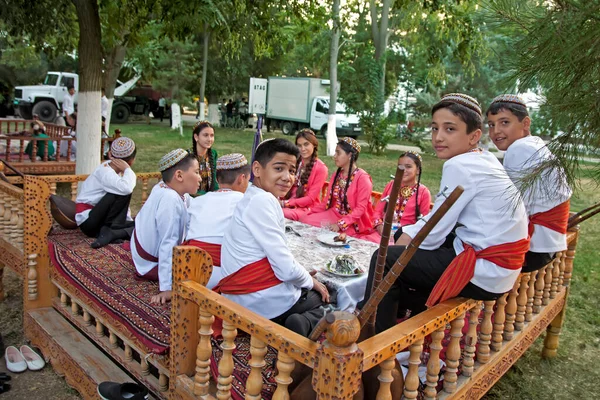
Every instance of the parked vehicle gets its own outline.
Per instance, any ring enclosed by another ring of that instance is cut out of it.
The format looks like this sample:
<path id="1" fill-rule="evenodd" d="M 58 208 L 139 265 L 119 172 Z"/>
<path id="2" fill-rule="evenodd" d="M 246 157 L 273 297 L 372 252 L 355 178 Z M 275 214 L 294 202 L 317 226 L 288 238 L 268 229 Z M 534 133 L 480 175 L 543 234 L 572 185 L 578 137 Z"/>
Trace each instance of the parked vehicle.
<path id="1" fill-rule="evenodd" d="M 328 88 L 330 84 L 329 80 L 325 80 L 314 78 L 291 78 L 269 77 L 267 92 L 267 111 L 266 116 L 272 127 L 279 128 L 287 135 L 292 135 L 298 130 L 309 127 L 316 132 L 326 136 L 328 121 L 328 115 L 330 106 Z M 345 105 L 336 103 L 336 132 L 338 136 L 347 136 L 358 137 L 361 132 L 358 116 L 347 113 Z"/>

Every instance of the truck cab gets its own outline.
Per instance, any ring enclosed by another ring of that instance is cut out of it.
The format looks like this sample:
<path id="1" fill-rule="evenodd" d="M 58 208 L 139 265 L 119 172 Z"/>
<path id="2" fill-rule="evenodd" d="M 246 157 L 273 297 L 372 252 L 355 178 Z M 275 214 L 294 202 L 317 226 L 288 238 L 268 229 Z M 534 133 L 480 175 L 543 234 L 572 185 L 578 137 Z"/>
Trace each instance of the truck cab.
<path id="1" fill-rule="evenodd" d="M 57 115 L 57 110 L 60 109 L 64 97 L 67 92 L 67 87 L 71 85 L 76 89 L 75 102 L 77 101 L 78 81 L 78 75 L 74 73 L 52 71 L 47 73 L 43 84 L 39 85 L 25 86 L 16 86 L 14 96 L 14 106 L 18 114 L 25 119 L 32 119 L 33 114 L 38 114 L 41 120 L 45 122 L 53 122 Z"/>
<path id="2" fill-rule="evenodd" d="M 355 138 L 361 134 L 361 129 L 358 116 L 354 114 L 348 114 L 346 107 L 343 103 L 336 103 L 336 134 L 339 136 L 346 136 L 355 137 Z M 316 132 L 320 132 L 325 138 L 327 133 L 328 116 L 330 105 L 329 97 L 324 96 L 314 97 L 310 114 L 311 118 L 310 123 L 311 128 Z"/>

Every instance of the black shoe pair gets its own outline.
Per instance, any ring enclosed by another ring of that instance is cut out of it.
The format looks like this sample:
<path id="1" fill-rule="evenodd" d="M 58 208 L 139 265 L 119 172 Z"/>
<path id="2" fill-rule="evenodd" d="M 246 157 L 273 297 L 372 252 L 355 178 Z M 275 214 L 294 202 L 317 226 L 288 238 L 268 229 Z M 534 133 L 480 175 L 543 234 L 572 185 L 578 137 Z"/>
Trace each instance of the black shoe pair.
<path id="1" fill-rule="evenodd" d="M 121 384 L 114 382 L 103 382 L 99 384 L 97 391 L 102 400 L 146 400 L 148 397 L 148 390 L 144 387 L 135 383 L 130 382 Z"/>
<path id="2" fill-rule="evenodd" d="M 11 380 L 11 377 L 5 373 L 0 373 L 0 394 L 10 391 L 11 385 L 7 383 L 7 382 Z"/>

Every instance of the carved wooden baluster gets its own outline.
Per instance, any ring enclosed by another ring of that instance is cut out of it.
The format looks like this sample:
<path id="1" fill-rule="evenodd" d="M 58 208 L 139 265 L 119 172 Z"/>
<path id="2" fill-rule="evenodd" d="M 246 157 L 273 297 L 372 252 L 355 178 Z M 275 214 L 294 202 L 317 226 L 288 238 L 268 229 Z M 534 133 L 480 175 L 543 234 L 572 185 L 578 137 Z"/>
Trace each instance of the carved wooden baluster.
<path id="1" fill-rule="evenodd" d="M 494 313 L 494 322 L 492 336 L 492 340 L 491 347 L 493 351 L 500 351 L 503 343 L 503 335 L 506 318 L 506 308 L 508 293 L 502 296 L 496 300 L 496 310 Z"/>
<path id="2" fill-rule="evenodd" d="M 218 366 L 218 370 L 219 376 L 217 380 L 217 393 L 216 397 L 220 400 L 231 399 L 231 383 L 233 379 L 232 375 L 234 367 L 232 353 L 236 346 L 234 342 L 235 338 L 237 335 L 237 330 L 234 325 L 223 319 L 223 328 L 222 332 L 223 340 L 221 347 L 223 354 Z"/>
<path id="3" fill-rule="evenodd" d="M 6 161 L 9 161 L 10 163 L 10 145 L 11 141 L 12 140 L 8 139 L 6 141 L 6 146 L 5 157 Z"/>
<path id="4" fill-rule="evenodd" d="M 166 392 L 168 389 L 169 383 L 169 379 L 167 375 L 162 373 L 160 373 L 159 376 L 159 391 L 162 392 Z"/>
<path id="5" fill-rule="evenodd" d="M 148 197 L 148 178 L 142 178 L 142 207 L 146 201 Z"/>
<path id="6" fill-rule="evenodd" d="M 380 383 L 378 391 L 376 397 L 377 400 L 392 400 L 391 389 L 391 385 L 393 381 L 393 377 L 392 372 L 394 368 L 395 364 L 395 356 L 385 360 L 379 365 L 380 369 L 380 373 L 377 378 Z M 405 395 L 408 393 L 412 393 L 412 389 L 408 392 L 407 391 L 407 387 L 405 385 L 404 391 Z M 413 384 L 409 384 L 409 387 L 412 388 Z M 412 397 L 405 397 L 408 398 L 414 398 Z M 418 389 L 418 382 L 417 387 Z"/>
<path id="7" fill-rule="evenodd" d="M 0 235 L 3 239 L 5 236 L 5 232 L 4 215 L 6 210 L 5 207 L 5 201 L 6 197 L 3 196 L 5 195 L 0 195 Z"/>
<path id="8" fill-rule="evenodd" d="M 17 223 L 18 230 L 17 243 L 19 248 L 23 249 L 24 241 L 24 205 L 23 203 L 19 203 L 18 212 L 18 225 Z"/>
<path id="9" fill-rule="evenodd" d="M 536 279 L 538 271 L 532 271 L 530 274 L 530 279 L 527 292 L 527 301 L 525 315 L 525 321 L 530 322 L 533 318 L 533 308 L 535 291 L 536 283 Z"/>
<path id="10" fill-rule="evenodd" d="M 263 385 L 262 374 L 262 370 L 266 364 L 264 358 L 267 352 L 267 348 L 266 344 L 254 336 L 252 335 L 250 345 L 250 352 L 252 356 L 248 363 L 251 368 L 251 370 L 246 383 L 246 400 L 261 400 L 261 393 Z"/>
<path id="11" fill-rule="evenodd" d="M 543 298 L 545 282 L 545 268 L 542 268 L 537 271 L 537 274 L 535 284 L 535 290 L 533 306 L 533 311 L 535 314 L 539 314 L 541 310 Z"/>
<path id="12" fill-rule="evenodd" d="M 132 349 L 129 345 L 125 344 L 124 345 L 125 360 L 129 362 L 133 360 L 133 353 Z"/>
<path id="13" fill-rule="evenodd" d="M 513 288 L 508 295 L 507 302 L 505 309 L 506 318 L 505 320 L 503 337 L 507 341 L 511 341 L 514 335 L 514 330 L 515 316 L 517 308 L 517 301 L 518 289 L 520 285 L 520 279 L 519 277 L 515 283 Z"/>
<path id="14" fill-rule="evenodd" d="M 558 290 L 560 291 L 561 287 L 563 286 L 564 280 L 564 276 L 566 260 L 566 252 L 560 252 L 556 255 L 559 259 L 560 257 L 559 269 L 559 280 L 558 284 L 559 286 Z"/>
<path id="15" fill-rule="evenodd" d="M 71 182 L 71 199 L 72 201 L 76 201 L 77 194 L 78 182 Z"/>
<path id="16" fill-rule="evenodd" d="M 439 378 L 439 374 L 441 367 L 439 354 L 443 347 L 441 343 L 444 337 L 444 327 L 443 327 L 431 333 L 430 356 L 427 365 L 426 386 L 424 390 L 424 398 L 427 400 L 435 400 L 437 397 L 437 387 Z"/>
<path id="17" fill-rule="evenodd" d="M 517 308 L 514 327 L 516 331 L 520 331 L 524 328 L 525 315 L 527 303 L 528 283 L 530 279 L 530 273 L 521 274 L 521 279 L 518 291 L 517 302 Z"/>
<path id="18" fill-rule="evenodd" d="M 466 337 L 464 350 L 463 365 L 462 375 L 469 377 L 472 376 L 474 369 L 474 359 L 477 341 L 477 326 L 479 322 L 479 317 L 481 310 L 481 306 L 478 304 L 477 306 L 472 308 L 469 312 L 469 328 Z"/>
<path id="19" fill-rule="evenodd" d="M 91 318 L 92 320 L 90 313 L 85 308 L 83 311 L 83 317 L 84 325 L 87 326 L 91 326 L 92 323 Z"/>
<path id="20" fill-rule="evenodd" d="M 482 364 L 484 364 L 488 362 L 490 358 L 490 346 L 492 335 L 492 329 L 493 327 L 492 322 L 493 308 L 496 301 L 484 301 L 484 315 L 480 330 L 479 341 L 479 346 L 477 352 L 477 361 Z"/>
<path id="21" fill-rule="evenodd" d="M 37 254 L 30 254 L 28 257 L 28 270 L 27 274 L 28 294 L 29 301 L 33 301 L 37 299 L 38 295 L 37 278 L 38 278 L 37 267 Z"/>
<path id="22" fill-rule="evenodd" d="M 58 139 L 60 140 L 56 140 L 55 156 L 55 160 L 58 161 L 60 161 L 60 149 L 62 140 Z"/>
<path id="23" fill-rule="evenodd" d="M 60 296 L 61 306 L 65 308 L 68 306 L 68 297 L 66 293 L 62 291 L 60 291 Z"/>
<path id="24" fill-rule="evenodd" d="M 57 185 L 57 183 L 55 182 L 51 182 L 50 185 L 50 194 L 52 195 L 56 195 Z"/>
<path id="25" fill-rule="evenodd" d="M 143 356 L 145 355 L 140 354 L 140 361 L 142 373 L 143 376 L 147 376 L 150 375 L 150 366 L 148 362 L 148 355 Z"/>
<path id="26" fill-rule="evenodd" d="M 451 337 L 446 354 L 446 371 L 444 375 L 444 391 L 448 393 L 455 393 L 457 386 L 459 359 L 461 354 L 460 341 L 464 324 L 465 313 L 463 313 L 450 323 L 451 327 L 450 335 Z"/>
<path id="27" fill-rule="evenodd" d="M 543 305 L 548 305 L 550 300 L 550 293 L 552 281 L 553 269 L 553 262 L 550 262 L 545 268 L 546 273 L 545 274 L 545 282 L 543 295 L 542 302 Z"/>
<path id="28" fill-rule="evenodd" d="M 49 141 L 41 141 L 43 146 L 44 146 L 43 154 L 42 159 L 44 161 L 48 161 L 49 154 L 48 153 L 48 145 Z"/>
<path id="29" fill-rule="evenodd" d="M 79 304 L 77 302 L 73 301 L 71 303 L 71 313 L 73 316 L 77 316 L 79 312 Z"/>
<path id="30" fill-rule="evenodd" d="M 19 233 L 18 221 L 19 217 L 18 213 L 19 209 L 19 204 L 20 200 L 16 198 L 12 198 L 11 207 L 11 220 L 10 218 L 11 233 L 10 235 L 11 243 L 16 243 Z"/>
<path id="31" fill-rule="evenodd" d="M 19 162 L 23 162 L 24 158 L 25 142 L 25 140 L 21 139 L 19 142 L 19 149 L 18 160 Z M 8 146 L 7 149 L 9 149 Z"/>
<path id="32" fill-rule="evenodd" d="M 11 233 L 12 233 L 11 218 L 12 198 L 10 197 L 6 197 L 5 199 L 5 203 L 4 212 L 2 220 L 4 227 L 3 232 L 4 230 L 4 239 L 8 241 L 10 241 Z"/>
<path id="33" fill-rule="evenodd" d="M 109 339 L 110 347 L 114 349 L 116 349 L 118 346 L 118 338 L 116 334 L 111 330 L 109 330 Z"/>
<path id="34" fill-rule="evenodd" d="M 292 382 L 291 373 L 294 369 L 295 361 L 281 350 L 278 354 L 277 365 L 278 375 L 274 378 L 277 383 L 277 387 L 272 398 L 274 400 L 285 400 L 289 399 L 288 387 Z"/>
<path id="35" fill-rule="evenodd" d="M 104 337 L 104 326 L 99 319 L 96 319 L 96 336 L 100 338 L 103 337 Z"/>
<path id="36" fill-rule="evenodd" d="M 404 396 L 405 399 L 416 399 L 418 395 L 418 390 L 420 382 L 418 371 L 421 360 L 420 358 L 423 347 L 423 338 L 420 338 L 411 345 L 409 347 L 410 354 L 409 359 L 409 370 L 405 379 Z M 392 375 L 392 370 L 394 366 L 394 357 L 385 361 L 387 364 L 388 370 L 386 375 L 390 374 L 389 377 L 385 376 L 389 381 L 386 386 L 386 393 L 390 393 L 389 398 L 391 399 L 390 385 L 393 380 Z M 380 380 L 380 392 L 384 383 Z M 379 392 L 377 398 L 380 399 Z M 384 399 L 388 397 L 380 397 Z M 382 370 L 383 372 L 383 365 Z"/>
<path id="37" fill-rule="evenodd" d="M 68 141 L 67 139 L 67 162 L 71 162 L 72 150 L 72 142 L 70 138 Z"/>
<path id="38" fill-rule="evenodd" d="M 572 278 L 573 264 L 575 253 L 575 245 L 570 245 L 567 251 L 563 252 L 565 268 L 564 266 L 563 286 L 569 288 L 570 284 Z"/>
<path id="39" fill-rule="evenodd" d="M 558 289 L 560 270 L 560 266 L 561 262 L 560 257 L 555 257 L 554 262 L 551 264 L 553 265 L 552 270 L 552 277 L 550 293 L 550 299 L 554 299 L 556 297 Z"/>
<path id="40" fill-rule="evenodd" d="M 32 141 L 32 146 L 31 161 L 33 162 L 37 161 L 37 141 L 38 140 L 34 139 Z"/>
<path id="41" fill-rule="evenodd" d="M 211 339 L 211 335 L 213 334 L 212 325 L 214 318 L 211 314 L 201 307 L 199 313 L 199 323 L 200 327 L 198 332 L 200 339 L 196 351 L 196 372 L 194 378 L 194 395 L 199 396 L 205 396 L 209 393 L 210 377 L 210 358 L 212 354 Z"/>

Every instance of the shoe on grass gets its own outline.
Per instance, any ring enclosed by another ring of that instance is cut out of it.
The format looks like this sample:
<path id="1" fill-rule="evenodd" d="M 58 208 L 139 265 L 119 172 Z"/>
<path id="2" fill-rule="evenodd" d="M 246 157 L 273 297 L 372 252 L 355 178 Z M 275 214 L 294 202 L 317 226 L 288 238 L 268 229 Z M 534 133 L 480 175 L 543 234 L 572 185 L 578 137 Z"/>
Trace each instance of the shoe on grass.
<path id="1" fill-rule="evenodd" d="M 148 390 L 144 387 L 135 383 L 128 382 L 122 384 L 115 382 L 103 382 L 98 385 L 98 393 L 103 400 L 143 400 L 148 399 Z"/>

